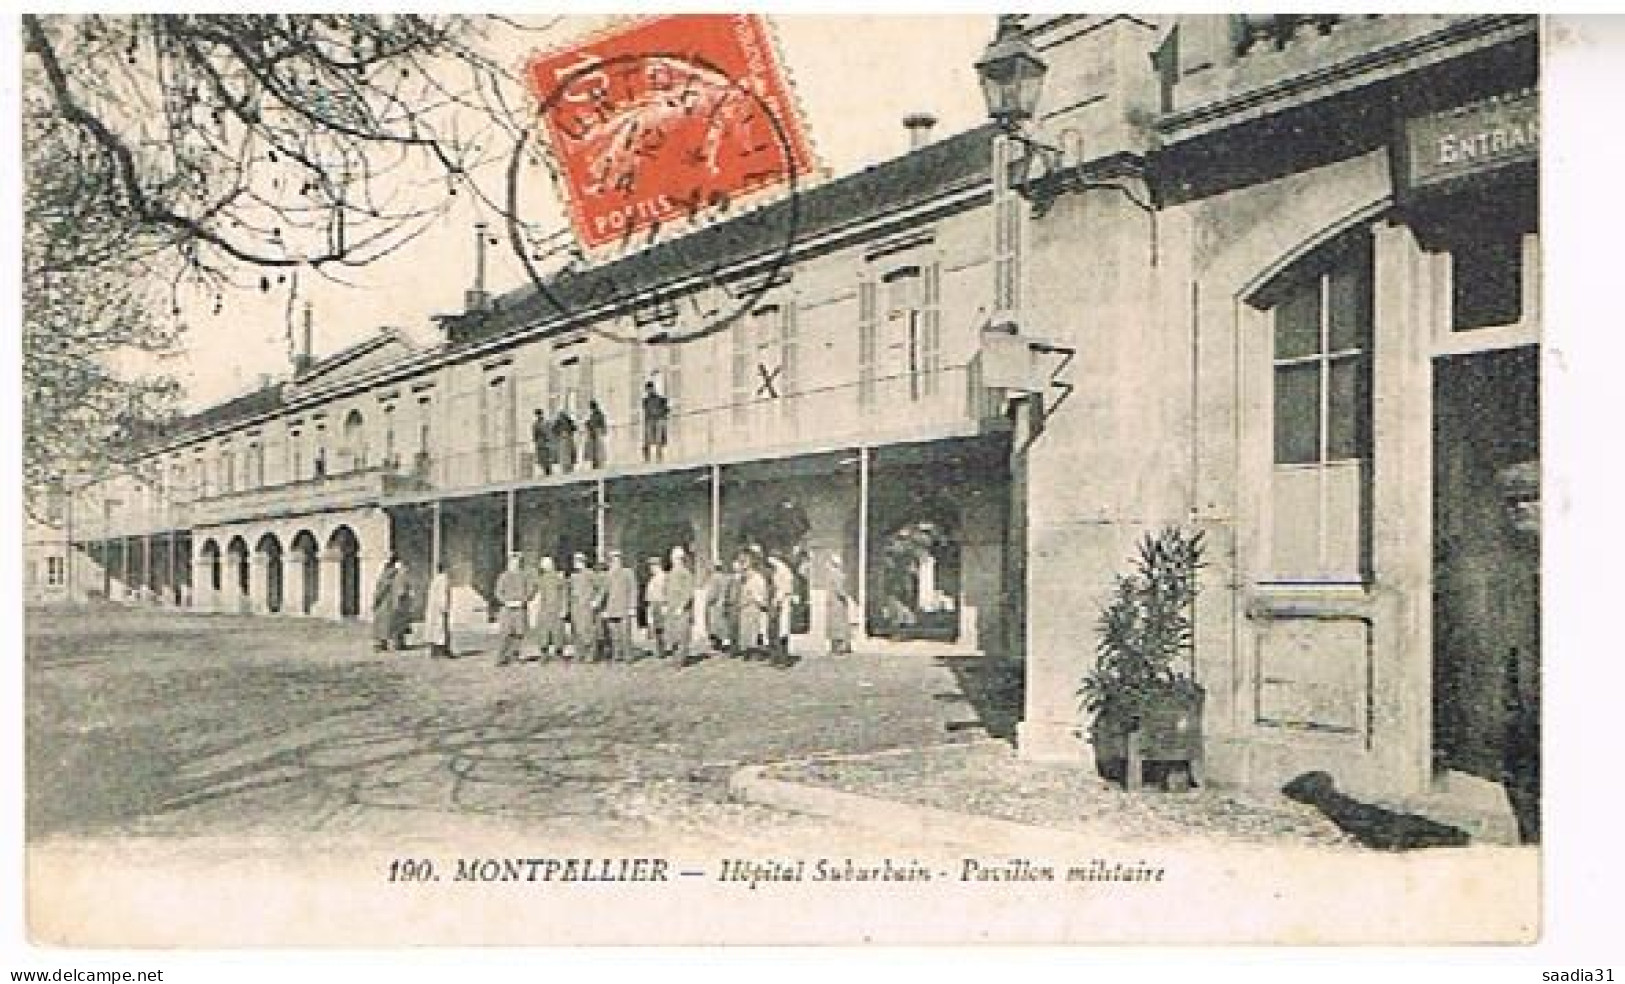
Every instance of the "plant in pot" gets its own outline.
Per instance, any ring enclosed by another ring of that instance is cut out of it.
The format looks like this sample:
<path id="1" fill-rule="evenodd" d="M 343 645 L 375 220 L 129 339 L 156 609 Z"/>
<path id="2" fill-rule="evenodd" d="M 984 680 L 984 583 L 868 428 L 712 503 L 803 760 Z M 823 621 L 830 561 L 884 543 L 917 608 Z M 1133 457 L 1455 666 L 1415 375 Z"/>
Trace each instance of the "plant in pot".
<path id="1" fill-rule="evenodd" d="M 1202 563 L 1203 533 L 1169 527 L 1141 539 L 1131 572 L 1117 576 L 1112 597 L 1099 616 L 1096 665 L 1083 678 L 1079 693 L 1083 708 L 1094 716 L 1089 735 L 1103 777 L 1121 777 L 1128 788 L 1138 788 L 1148 771 L 1170 790 L 1187 789 L 1200 758 L 1203 691 L 1193 676 L 1194 606 Z"/>

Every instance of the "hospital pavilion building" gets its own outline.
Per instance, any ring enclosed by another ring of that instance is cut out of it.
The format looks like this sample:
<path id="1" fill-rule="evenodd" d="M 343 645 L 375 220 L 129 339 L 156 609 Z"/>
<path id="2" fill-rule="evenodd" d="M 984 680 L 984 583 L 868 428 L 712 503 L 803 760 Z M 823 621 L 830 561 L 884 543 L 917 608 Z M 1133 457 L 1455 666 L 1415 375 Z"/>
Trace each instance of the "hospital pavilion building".
<path id="1" fill-rule="evenodd" d="M 688 337 L 686 292 L 757 271 L 782 244 L 739 232 L 742 216 L 611 262 L 606 275 L 677 303 L 551 304 L 531 289 L 491 300 L 476 292 L 427 349 L 387 330 L 323 359 L 304 358 L 289 378 L 192 415 L 144 451 L 128 477 L 77 495 L 72 541 L 106 570 L 104 587 L 206 611 L 365 619 L 371 579 L 387 554 L 404 557 L 419 588 L 442 559 L 465 590 L 460 618 L 479 625 L 507 553 L 658 556 L 680 543 L 704 570 L 751 542 L 796 560 L 798 647 L 820 650 L 831 556 L 839 553 L 873 659 L 899 647 L 1020 661 L 1026 685 L 1018 745 L 1030 757 L 1088 761 L 1077 684 L 1093 657 L 1096 614 L 1143 533 L 1174 523 L 1207 533 L 1194 665 L 1205 690 L 1205 773 L 1211 781 L 1275 786 L 1310 769 L 1330 772 L 1340 788 L 1393 803 L 1470 802 L 1529 829 L 1539 722 L 1539 21 L 1531 16 L 1025 16 L 1000 18 L 981 64 L 992 123 L 938 138 L 914 117 L 914 146 L 901 156 L 800 191 L 795 238 L 747 312 L 725 330 Z M 594 399 L 609 420 L 603 464 L 544 476 L 533 459 L 532 413 L 571 407 L 578 425 Z M 642 455 L 642 393 L 651 380 L 672 406 L 668 445 L 657 462 Z"/>

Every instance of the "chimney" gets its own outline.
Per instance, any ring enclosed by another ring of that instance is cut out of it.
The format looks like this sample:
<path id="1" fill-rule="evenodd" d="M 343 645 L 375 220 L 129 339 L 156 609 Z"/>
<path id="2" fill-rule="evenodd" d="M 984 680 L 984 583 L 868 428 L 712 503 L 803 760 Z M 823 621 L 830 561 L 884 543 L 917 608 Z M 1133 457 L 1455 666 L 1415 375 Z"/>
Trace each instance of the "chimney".
<path id="1" fill-rule="evenodd" d="M 918 150 L 931 142 L 932 131 L 937 122 L 937 118 L 929 112 L 913 112 L 903 118 L 903 126 L 909 131 L 910 139 L 910 151 Z"/>
<path id="2" fill-rule="evenodd" d="M 475 222 L 475 269 L 473 287 L 465 292 L 465 311 L 469 313 L 486 310 L 489 304 L 489 296 L 486 290 L 486 263 L 487 229 L 486 222 Z"/>
<path id="3" fill-rule="evenodd" d="M 313 363 L 313 303 L 307 300 L 304 306 L 302 324 L 299 347 L 294 360 L 294 370 L 296 376 L 308 370 Z"/>

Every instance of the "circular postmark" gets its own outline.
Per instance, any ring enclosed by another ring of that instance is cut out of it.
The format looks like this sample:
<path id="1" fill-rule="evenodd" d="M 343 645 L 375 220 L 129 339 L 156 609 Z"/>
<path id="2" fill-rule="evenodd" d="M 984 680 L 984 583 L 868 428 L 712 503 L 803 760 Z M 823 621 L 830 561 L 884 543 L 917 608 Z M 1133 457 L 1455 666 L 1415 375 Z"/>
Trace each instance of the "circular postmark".
<path id="1" fill-rule="evenodd" d="M 632 328 L 615 328 L 618 318 L 598 318 L 585 327 L 601 336 L 628 343 L 671 343 L 697 339 L 726 329 L 750 314 L 783 278 L 802 221 L 799 185 L 805 167 L 797 139 L 766 94 L 694 52 L 650 51 L 585 59 L 556 74 L 556 82 L 540 93 L 538 112 L 552 139 L 547 160 L 570 215 L 573 248 L 539 256 L 521 219 L 524 164 L 538 157 L 538 126 L 525 130 L 517 140 L 508 171 L 506 216 L 509 241 L 534 288 L 536 300 L 562 318 L 590 311 L 630 312 Z M 547 259 L 617 248 L 623 255 L 595 263 L 564 263 L 546 270 Z"/>

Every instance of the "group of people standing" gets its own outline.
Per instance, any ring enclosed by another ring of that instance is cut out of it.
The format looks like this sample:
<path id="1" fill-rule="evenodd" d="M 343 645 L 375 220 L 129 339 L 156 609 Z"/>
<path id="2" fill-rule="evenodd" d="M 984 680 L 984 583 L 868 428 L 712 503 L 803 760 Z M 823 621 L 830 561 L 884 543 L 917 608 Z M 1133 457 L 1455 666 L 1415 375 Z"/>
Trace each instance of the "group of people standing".
<path id="1" fill-rule="evenodd" d="M 535 409 L 532 427 L 532 439 L 536 468 L 542 475 L 569 474 L 580 466 L 591 469 L 601 468 L 606 459 L 607 418 L 597 400 L 590 400 L 584 424 L 579 427 L 567 408 L 561 407 L 551 419 L 543 409 Z"/>
<path id="2" fill-rule="evenodd" d="M 579 468 L 600 469 L 606 461 L 608 420 L 598 400 L 592 398 L 589 402 L 585 421 L 579 426 L 567 407 L 561 407 L 551 418 L 545 410 L 539 408 L 534 411 L 531 433 L 536 470 L 543 476 L 572 473 Z M 668 399 L 649 381 L 645 385 L 641 403 L 643 421 L 642 450 L 644 461 L 662 461 L 668 440 L 671 409 Z"/>
<path id="3" fill-rule="evenodd" d="M 574 554 L 569 572 L 557 569 L 551 556 L 543 555 L 532 569 L 521 552 L 512 553 L 494 588 L 498 639 L 497 666 L 524 661 L 633 662 L 640 655 L 634 637 L 640 624 L 653 654 L 680 667 L 705 650 L 787 666 L 793 663 L 789 644 L 793 611 L 797 601 L 795 573 L 787 561 L 754 545 L 740 550 L 726 570 L 719 563 L 702 582 L 691 569 L 685 547 L 675 546 L 667 559 L 649 557 L 643 587 L 618 550 L 609 553 L 606 565 L 592 565 L 583 553 Z M 379 576 L 373 599 L 375 649 L 403 648 L 412 608 L 405 564 L 392 556 Z M 425 634 L 433 658 L 451 657 L 451 578 L 443 563 L 428 585 L 423 607 Z M 832 653 L 851 653 L 850 605 L 838 555 L 830 560 L 827 627 Z"/>
<path id="4" fill-rule="evenodd" d="M 528 642 L 535 645 L 533 661 L 630 662 L 637 658 L 633 638 L 639 619 L 639 588 L 635 575 L 615 550 L 602 568 L 590 564 L 584 554 L 576 553 L 569 573 L 556 570 L 552 557 L 543 555 L 534 571 L 526 566 L 523 553 L 511 553 L 507 569 L 498 577 L 494 591 L 498 612 L 498 666 L 520 661 Z M 695 587 L 683 548 L 674 547 L 657 593 L 652 585 L 646 592 L 648 606 L 658 606 L 662 619 L 648 625 L 658 656 L 682 661 L 686 657 Z"/>

